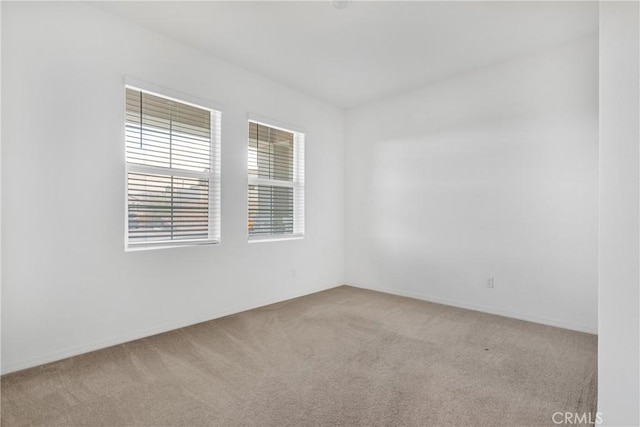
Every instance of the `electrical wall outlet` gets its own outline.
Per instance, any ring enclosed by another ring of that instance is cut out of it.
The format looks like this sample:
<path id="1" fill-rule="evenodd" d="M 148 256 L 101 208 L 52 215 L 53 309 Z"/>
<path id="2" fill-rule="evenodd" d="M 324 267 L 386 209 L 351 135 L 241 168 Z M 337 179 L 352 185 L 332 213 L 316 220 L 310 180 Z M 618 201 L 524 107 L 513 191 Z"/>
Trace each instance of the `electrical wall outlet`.
<path id="1" fill-rule="evenodd" d="M 489 288 L 494 288 L 494 277 L 492 276 L 488 278 L 486 282 L 486 287 Z"/>

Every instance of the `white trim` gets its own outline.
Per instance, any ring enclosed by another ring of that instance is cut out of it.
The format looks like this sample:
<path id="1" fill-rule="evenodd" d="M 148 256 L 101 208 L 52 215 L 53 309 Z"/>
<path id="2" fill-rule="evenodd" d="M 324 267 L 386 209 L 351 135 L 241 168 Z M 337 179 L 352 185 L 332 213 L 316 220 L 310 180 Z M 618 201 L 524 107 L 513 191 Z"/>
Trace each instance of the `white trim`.
<path id="1" fill-rule="evenodd" d="M 293 133 L 300 133 L 305 134 L 307 133 L 305 129 L 301 127 L 293 125 L 270 118 L 252 113 L 247 113 L 247 120 L 262 125 L 277 129 L 283 131 Z"/>
<path id="2" fill-rule="evenodd" d="M 155 175 L 159 175 L 168 177 L 175 176 L 173 177 L 196 178 L 201 178 L 214 179 L 213 172 L 209 171 L 203 172 L 180 169 L 167 167 L 143 165 L 126 162 L 127 172 L 144 174 Z"/>
<path id="3" fill-rule="evenodd" d="M 174 322 L 109 339 L 96 341 L 90 344 L 53 352 L 24 361 L 2 366 L 0 374 L 6 374 L 34 367 L 90 352 L 114 346 L 155 335 L 227 316 L 305 296 L 342 286 L 341 284 L 316 287 L 304 292 L 292 292 L 281 297 L 263 299 L 247 304 L 242 304 L 230 309 L 216 311 L 209 313 L 205 313 L 180 321 Z"/>
<path id="4" fill-rule="evenodd" d="M 293 181 L 289 181 L 270 179 L 250 177 L 248 179 L 248 185 L 253 185 L 270 186 L 281 187 L 294 188 L 298 183 Z"/>
<path id="5" fill-rule="evenodd" d="M 145 81 L 136 79 L 125 75 L 124 80 L 125 87 L 126 87 L 175 101 L 184 104 L 190 105 L 197 108 L 210 110 L 221 114 L 222 110 L 220 106 L 207 99 L 202 98 L 158 85 Z"/>
<path id="6" fill-rule="evenodd" d="M 129 243 L 124 252 L 131 252 L 147 250 L 162 249 L 193 246 L 214 245 L 218 245 L 220 244 L 219 240 L 213 239 L 195 239 L 191 240 L 171 240 L 149 241 Z"/>
<path id="7" fill-rule="evenodd" d="M 277 241 L 296 240 L 303 240 L 304 236 L 303 234 L 271 234 L 267 235 L 261 235 L 249 236 L 249 243 L 273 242 Z"/>
<path id="8" fill-rule="evenodd" d="M 304 235 L 305 231 L 306 214 L 305 205 L 305 143 L 306 135 L 303 133 L 294 133 L 294 207 L 294 234 Z"/>
<path id="9" fill-rule="evenodd" d="M 348 286 L 380 292 L 444 305 L 475 311 L 516 319 L 549 326 L 597 335 L 597 329 L 572 323 L 523 314 L 515 313 L 499 309 L 442 298 L 419 293 L 403 291 L 394 289 L 371 286 L 357 285 L 348 283 Z"/>
<path id="10" fill-rule="evenodd" d="M 211 111 L 211 132 L 212 140 L 210 146 L 210 159 L 211 157 L 210 170 L 211 176 L 209 182 L 209 238 L 219 244 L 222 238 L 221 233 L 222 212 L 221 211 L 222 190 L 221 181 L 221 156 L 222 136 L 221 127 L 222 113 L 219 111 Z"/>

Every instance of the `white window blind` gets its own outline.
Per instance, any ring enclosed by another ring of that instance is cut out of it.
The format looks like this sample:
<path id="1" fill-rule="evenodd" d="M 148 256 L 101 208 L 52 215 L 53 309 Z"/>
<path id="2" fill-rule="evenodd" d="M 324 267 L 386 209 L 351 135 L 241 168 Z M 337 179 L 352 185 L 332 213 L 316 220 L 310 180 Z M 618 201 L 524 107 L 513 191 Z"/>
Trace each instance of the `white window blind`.
<path id="1" fill-rule="evenodd" d="M 304 134 L 275 127 L 249 120 L 248 170 L 248 232 L 250 240 L 296 237 L 304 236 Z"/>
<path id="2" fill-rule="evenodd" d="M 220 135 L 220 112 L 147 92 L 133 87 L 126 87 L 126 120 L 125 124 L 127 207 L 126 247 L 133 248 L 217 243 L 219 239 L 220 205 L 219 159 Z"/>

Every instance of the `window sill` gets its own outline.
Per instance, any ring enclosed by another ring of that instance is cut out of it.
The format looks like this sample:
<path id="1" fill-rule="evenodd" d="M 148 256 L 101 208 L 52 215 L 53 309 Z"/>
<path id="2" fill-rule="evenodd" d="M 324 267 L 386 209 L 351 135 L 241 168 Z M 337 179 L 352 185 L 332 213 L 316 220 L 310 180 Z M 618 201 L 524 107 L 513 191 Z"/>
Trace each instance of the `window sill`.
<path id="1" fill-rule="evenodd" d="M 150 250 L 167 249 L 186 247 L 201 246 L 207 246 L 218 245 L 220 244 L 219 240 L 193 240 L 195 241 L 171 242 L 143 243 L 131 244 L 125 245 L 125 252 L 133 252 Z"/>
<path id="2" fill-rule="evenodd" d="M 283 235 L 281 236 L 273 235 L 254 237 L 249 237 L 248 242 L 251 243 L 275 242 L 281 241 L 298 240 L 303 240 L 304 236 L 302 233 L 297 235 Z"/>

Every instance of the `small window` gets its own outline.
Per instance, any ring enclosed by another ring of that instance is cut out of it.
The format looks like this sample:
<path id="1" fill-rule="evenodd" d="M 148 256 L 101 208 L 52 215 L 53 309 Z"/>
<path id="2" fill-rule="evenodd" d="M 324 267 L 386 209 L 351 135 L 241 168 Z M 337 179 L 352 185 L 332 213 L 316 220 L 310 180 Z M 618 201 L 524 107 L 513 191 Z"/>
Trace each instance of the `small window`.
<path id="1" fill-rule="evenodd" d="M 248 167 L 248 230 L 249 240 L 258 240 L 301 237 L 304 235 L 304 134 L 252 121 L 249 122 Z"/>
<path id="2" fill-rule="evenodd" d="M 126 245 L 127 249 L 217 243 L 219 239 L 219 209 L 220 191 L 219 180 L 220 112 L 132 87 L 127 87 L 125 128 L 126 150 Z"/>

